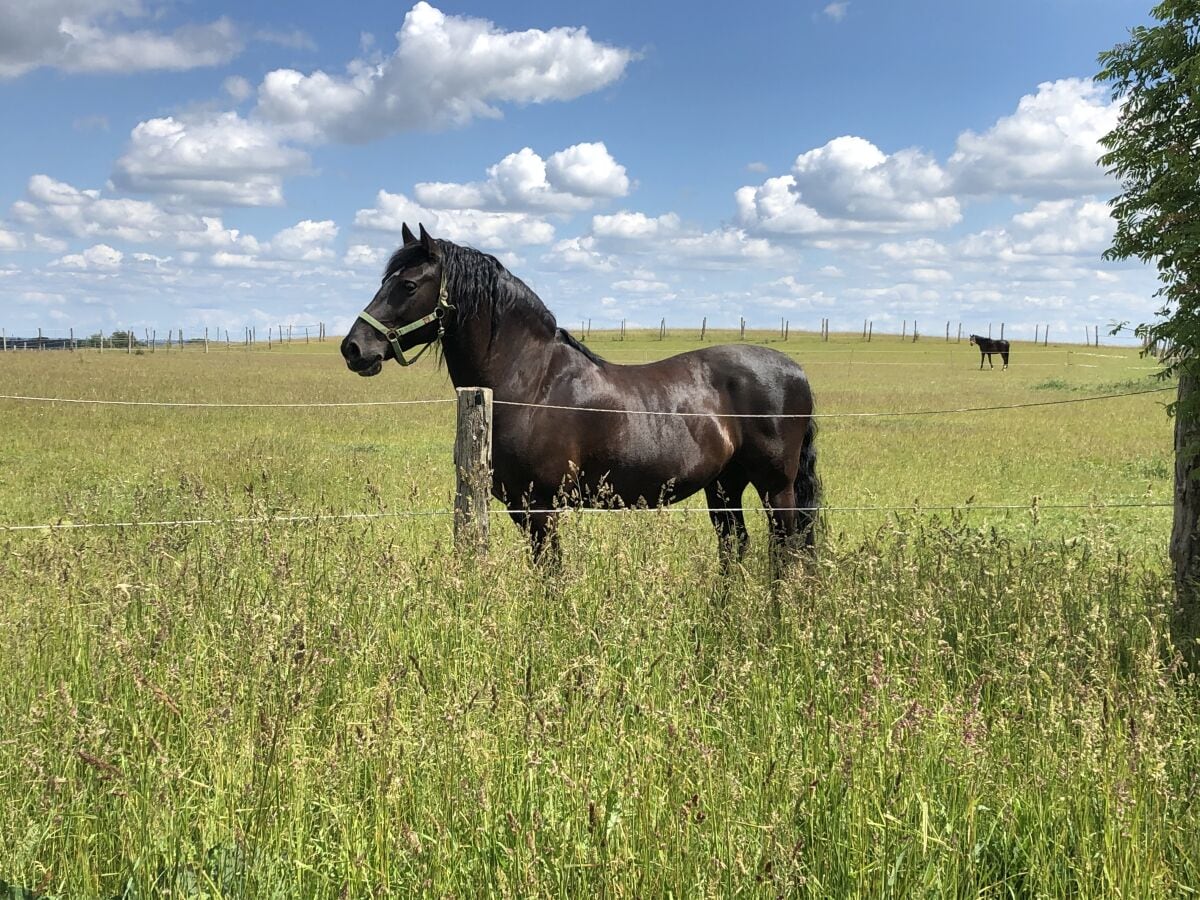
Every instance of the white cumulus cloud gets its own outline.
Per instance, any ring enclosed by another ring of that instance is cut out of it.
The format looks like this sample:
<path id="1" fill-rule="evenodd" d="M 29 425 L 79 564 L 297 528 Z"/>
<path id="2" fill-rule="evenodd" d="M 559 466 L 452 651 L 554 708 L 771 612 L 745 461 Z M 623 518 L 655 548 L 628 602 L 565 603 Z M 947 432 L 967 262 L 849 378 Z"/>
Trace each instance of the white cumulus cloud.
<path id="1" fill-rule="evenodd" d="M 362 143 L 397 131 L 436 130 L 465 124 L 475 118 L 501 116 L 499 104 L 569 100 L 608 85 L 619 78 L 634 55 L 630 51 L 594 41 L 584 28 L 559 27 L 546 30 L 505 31 L 486 19 L 447 15 L 422 0 L 407 13 L 391 57 L 351 61 L 345 75 L 280 69 L 268 73 L 258 89 L 258 113 L 266 119 L 288 126 L 296 135 Z"/>
<path id="2" fill-rule="evenodd" d="M 949 177 L 935 160 L 913 148 L 888 155 L 862 137 L 843 136 L 797 156 L 790 174 L 771 178 L 758 186 L 744 186 L 735 193 L 738 221 L 748 228 L 770 234 L 813 235 L 843 233 L 889 233 L 950 227 L 962 218 L 958 200 L 951 194 Z"/>
<path id="3" fill-rule="evenodd" d="M 514 247 L 550 243 L 554 238 L 554 226 L 539 217 L 525 213 L 484 211 L 477 209 L 430 209 L 402 194 L 379 190 L 374 207 L 357 210 L 354 224 L 361 228 L 398 234 L 405 223 L 411 228 L 421 223 L 436 237 L 476 246 L 491 251 L 510 250 Z"/>
<path id="4" fill-rule="evenodd" d="M 1066 198 L 1092 193 L 1115 193 L 1116 184 L 1096 162 L 1103 151 L 1098 140 L 1116 126 L 1120 106 L 1108 101 L 1102 87 L 1087 79 L 1065 79 L 1038 85 L 1037 93 L 1023 96 L 1013 114 L 1000 119 L 982 134 L 967 130 L 959 136 L 948 166 L 958 191 L 971 194 L 1010 194 L 1038 198 Z"/>
<path id="5" fill-rule="evenodd" d="M 54 67 L 65 71 L 128 73 L 151 70 L 184 70 L 227 63 L 243 49 L 243 39 L 231 21 L 223 17 L 209 23 L 187 25 L 169 32 L 132 27 L 138 19 L 153 18 L 159 4 L 144 4 L 135 0 L 40 0 L 34 4 L 24 0 L 0 0 L 0 78 L 14 78 L 39 67 Z"/>
<path id="6" fill-rule="evenodd" d="M 528 147 L 509 155 L 488 169 L 487 181 L 464 183 L 425 182 L 414 185 L 414 194 L 417 201 L 431 208 L 450 209 L 470 208 L 519 211 L 566 212 L 590 208 L 598 198 L 623 196 L 629 190 L 629 180 L 624 169 L 611 156 L 603 143 L 576 145 L 554 154 L 547 161 Z"/>
<path id="7" fill-rule="evenodd" d="M 308 168 L 308 154 L 283 144 L 275 130 L 264 124 L 243 119 L 234 111 L 210 115 L 157 118 L 142 122 L 133 129 L 127 149 L 114 165 L 113 182 L 123 190 L 184 196 L 201 202 L 241 206 L 266 206 L 283 204 L 282 176 L 302 172 Z"/>

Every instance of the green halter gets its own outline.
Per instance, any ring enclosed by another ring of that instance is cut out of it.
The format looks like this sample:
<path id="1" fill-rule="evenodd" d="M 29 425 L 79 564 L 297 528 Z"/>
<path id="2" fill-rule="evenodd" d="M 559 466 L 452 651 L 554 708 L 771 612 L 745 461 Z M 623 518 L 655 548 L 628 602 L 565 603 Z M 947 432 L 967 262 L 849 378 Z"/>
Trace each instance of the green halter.
<path id="1" fill-rule="evenodd" d="M 387 327 L 364 310 L 357 317 L 364 321 L 387 339 L 393 348 L 396 360 L 402 366 L 408 366 L 414 363 L 432 346 L 443 338 L 445 331 L 444 317 L 447 311 L 451 311 L 456 308 L 448 302 L 448 295 L 445 270 L 443 268 L 437 305 L 431 313 L 407 325 L 397 328 Z M 434 340 L 426 343 L 416 355 L 406 359 L 400 345 L 400 338 L 434 321 L 438 321 L 438 333 Z"/>

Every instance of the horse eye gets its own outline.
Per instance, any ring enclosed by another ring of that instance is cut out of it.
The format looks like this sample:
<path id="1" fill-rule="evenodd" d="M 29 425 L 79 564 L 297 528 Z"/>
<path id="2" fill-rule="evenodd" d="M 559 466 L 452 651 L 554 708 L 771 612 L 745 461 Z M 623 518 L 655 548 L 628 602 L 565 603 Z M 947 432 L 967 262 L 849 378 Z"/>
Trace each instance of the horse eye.
<path id="1" fill-rule="evenodd" d="M 409 281 L 402 282 L 403 286 L 406 291 L 411 292 L 415 291 L 417 286 L 413 281 Z"/>

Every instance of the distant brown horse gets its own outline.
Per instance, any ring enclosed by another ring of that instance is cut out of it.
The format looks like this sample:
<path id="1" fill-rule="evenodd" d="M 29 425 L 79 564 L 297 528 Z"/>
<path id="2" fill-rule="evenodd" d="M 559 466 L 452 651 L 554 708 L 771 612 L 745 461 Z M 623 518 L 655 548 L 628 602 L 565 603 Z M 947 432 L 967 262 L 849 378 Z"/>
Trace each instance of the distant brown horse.
<path id="1" fill-rule="evenodd" d="M 1002 370 L 1007 369 L 1009 364 L 1009 354 L 1010 346 L 1009 341 L 990 338 L 972 334 L 969 338 L 969 344 L 978 346 L 981 353 L 981 360 L 980 369 L 983 368 L 984 357 L 986 356 L 989 367 L 994 368 L 992 361 L 992 353 L 998 353 L 1002 356 Z"/>
<path id="2" fill-rule="evenodd" d="M 780 352 L 754 345 L 708 347 L 644 365 L 619 365 L 602 359 L 561 328 L 536 294 L 492 256 L 431 237 L 421 225 L 419 239 L 403 226 L 404 243 L 388 263 L 380 288 L 342 342 L 341 352 L 350 370 L 366 376 L 376 375 L 389 357 L 407 365 L 406 351 L 441 340 L 446 367 L 455 386 L 490 387 L 494 393 L 492 494 L 507 505 L 511 518 L 529 533 L 535 558 L 558 553 L 556 502 L 626 507 L 673 503 L 704 489 L 724 563 L 743 554 L 749 541 L 740 504 L 745 487 L 753 485 L 768 512 L 774 560 L 781 550 L 813 546 L 819 499 L 812 392 L 801 366 Z"/>

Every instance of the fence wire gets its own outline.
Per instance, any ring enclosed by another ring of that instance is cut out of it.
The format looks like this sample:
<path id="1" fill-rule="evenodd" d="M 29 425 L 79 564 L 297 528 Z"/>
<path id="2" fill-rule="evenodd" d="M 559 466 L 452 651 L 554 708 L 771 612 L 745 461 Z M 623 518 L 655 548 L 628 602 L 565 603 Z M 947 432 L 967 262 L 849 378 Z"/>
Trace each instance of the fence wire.
<path id="1" fill-rule="evenodd" d="M 458 512 L 449 508 L 361 513 L 290 515 L 261 517 L 203 518 L 172 520 L 133 520 L 117 522 L 67 522 L 0 525 L 0 532 L 15 532 L 218 526 L 223 525 L 258 525 L 362 521 L 405 518 L 452 517 Z M 1173 505 L 1170 501 L 1118 502 L 1047 504 L 1038 503 L 1012 504 L 986 504 L 882 506 L 877 505 L 770 508 L 775 512 L 859 513 L 868 512 L 892 512 L 918 514 L 941 512 L 1020 511 L 1035 513 L 1050 510 L 1087 510 L 1091 511 L 1166 508 Z M 558 514 L 575 515 L 654 513 L 709 514 L 716 513 L 752 513 L 769 510 L 765 507 L 700 507 L 674 506 L 600 508 L 564 506 L 564 507 L 520 509 L 513 511 L 520 515 Z M 510 510 L 491 510 L 505 516 Z"/>
<path id="2" fill-rule="evenodd" d="M 954 414 L 1030 408 L 1099 401 L 1174 391 L 1173 386 L 1084 397 L 1000 405 L 900 411 L 843 412 L 801 414 L 688 412 L 575 406 L 503 400 L 493 400 L 494 405 L 524 408 L 579 412 L 667 417 L 740 419 L 837 418 L 874 418 Z M 456 403 L 454 398 L 434 399 L 291 403 L 225 403 L 117 400 L 82 398 L 64 398 L 0 394 L 2 401 L 145 407 L 232 409 L 257 408 L 297 409 L 419 405 Z"/>

